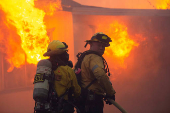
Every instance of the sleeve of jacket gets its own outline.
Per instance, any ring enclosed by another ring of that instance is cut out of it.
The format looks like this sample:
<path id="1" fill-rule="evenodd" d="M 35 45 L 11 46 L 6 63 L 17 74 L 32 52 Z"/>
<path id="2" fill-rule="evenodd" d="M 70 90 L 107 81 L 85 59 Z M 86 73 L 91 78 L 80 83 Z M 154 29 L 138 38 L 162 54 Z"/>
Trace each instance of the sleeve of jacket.
<path id="1" fill-rule="evenodd" d="M 74 93 L 75 97 L 78 98 L 76 97 L 80 96 L 81 90 L 81 88 L 78 84 L 76 76 L 73 70 L 71 70 L 70 73 L 72 77 L 72 86 Z"/>
<path id="2" fill-rule="evenodd" d="M 98 81 L 98 82 L 105 91 L 108 96 L 111 96 L 115 94 L 116 93 L 112 86 L 112 85 L 108 77 L 105 72 L 104 67 L 103 61 L 102 58 L 97 55 L 92 55 L 91 60 L 90 58 L 90 62 L 89 66 L 90 64 L 90 69 L 91 69 L 95 77 Z"/>

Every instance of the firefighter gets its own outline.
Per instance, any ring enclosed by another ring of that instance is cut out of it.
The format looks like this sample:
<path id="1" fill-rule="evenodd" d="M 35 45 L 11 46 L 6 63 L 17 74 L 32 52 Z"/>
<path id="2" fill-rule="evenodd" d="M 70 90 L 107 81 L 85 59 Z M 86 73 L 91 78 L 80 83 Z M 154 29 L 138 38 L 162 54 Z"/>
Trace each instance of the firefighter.
<path id="1" fill-rule="evenodd" d="M 114 90 L 110 81 L 108 75 L 110 75 L 107 63 L 103 57 L 101 56 L 104 54 L 105 48 L 111 45 L 108 43 L 112 41 L 111 38 L 101 32 L 94 34 L 94 36 L 92 36 L 91 40 L 86 40 L 86 44 L 85 46 L 86 48 L 87 44 L 90 44 L 90 50 L 77 54 L 78 60 L 75 66 L 75 73 L 79 76 L 78 73 L 81 72 L 81 79 L 79 78 L 78 81 L 82 89 L 81 97 L 82 97 L 80 102 L 79 100 L 79 106 L 81 113 L 103 113 L 103 109 L 104 105 L 103 97 L 108 97 L 114 100 L 115 100 L 115 90 Z"/>
<path id="2" fill-rule="evenodd" d="M 72 101 L 74 97 L 75 99 L 80 96 L 81 90 L 81 89 L 77 82 L 77 80 L 74 71 L 73 71 L 71 62 L 69 60 L 68 48 L 67 44 L 65 42 L 61 42 L 58 40 L 53 40 L 53 41 L 49 43 L 46 54 L 45 52 L 44 55 L 45 56 L 49 56 L 48 62 L 49 61 L 50 61 L 52 66 L 51 67 L 52 72 L 54 76 L 53 75 L 52 85 L 48 85 L 50 86 L 48 95 L 50 100 L 49 100 L 44 103 L 51 102 L 52 102 L 51 106 L 52 107 L 47 110 L 48 112 L 49 110 L 55 112 L 53 111 L 64 113 L 73 113 L 74 111 L 74 107 L 75 107 Z M 38 63 L 39 66 L 40 64 L 39 68 L 42 68 L 42 66 L 43 63 Z M 43 86 L 39 86 L 43 83 L 37 86 L 41 87 Z M 38 94 L 40 91 L 39 89 Z M 47 62 L 46 59 L 45 62 Z M 37 69 L 38 67 L 37 65 Z M 49 80 L 48 78 L 47 80 Z M 38 81 L 37 83 L 39 83 Z M 35 92 L 34 94 L 36 94 Z M 37 113 L 39 113 L 38 111 Z M 44 68 L 44 65 L 43 66 Z"/>

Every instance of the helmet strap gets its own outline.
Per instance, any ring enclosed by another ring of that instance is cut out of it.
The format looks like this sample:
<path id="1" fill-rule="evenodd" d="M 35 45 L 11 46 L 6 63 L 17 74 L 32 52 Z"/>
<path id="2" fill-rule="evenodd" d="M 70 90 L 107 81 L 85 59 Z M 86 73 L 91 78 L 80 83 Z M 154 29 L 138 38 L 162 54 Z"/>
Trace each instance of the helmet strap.
<path id="1" fill-rule="evenodd" d="M 87 44 L 89 44 L 87 41 L 84 47 L 86 48 Z"/>

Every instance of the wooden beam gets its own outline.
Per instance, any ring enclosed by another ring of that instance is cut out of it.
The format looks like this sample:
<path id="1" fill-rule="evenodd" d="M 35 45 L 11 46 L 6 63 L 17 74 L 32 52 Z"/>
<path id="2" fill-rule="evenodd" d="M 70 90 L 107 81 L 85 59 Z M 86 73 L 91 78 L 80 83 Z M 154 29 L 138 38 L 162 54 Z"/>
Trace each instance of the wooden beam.
<path id="1" fill-rule="evenodd" d="M 72 12 L 74 16 L 74 14 L 87 15 L 104 15 L 119 16 L 170 16 L 170 10 L 166 10 L 154 9 L 115 9 L 103 8 L 87 7 L 73 7 Z"/>

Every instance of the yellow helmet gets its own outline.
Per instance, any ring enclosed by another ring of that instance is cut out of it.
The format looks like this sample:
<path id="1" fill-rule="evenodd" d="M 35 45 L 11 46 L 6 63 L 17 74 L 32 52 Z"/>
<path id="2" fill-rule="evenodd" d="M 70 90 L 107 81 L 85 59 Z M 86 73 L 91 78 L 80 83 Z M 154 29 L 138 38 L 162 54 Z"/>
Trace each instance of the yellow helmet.
<path id="1" fill-rule="evenodd" d="M 45 56 L 50 56 L 58 54 L 61 54 L 68 50 L 67 48 L 69 47 L 63 42 L 58 41 L 60 40 L 52 40 L 54 41 L 50 42 L 47 48 L 47 52 L 42 55 Z"/>

